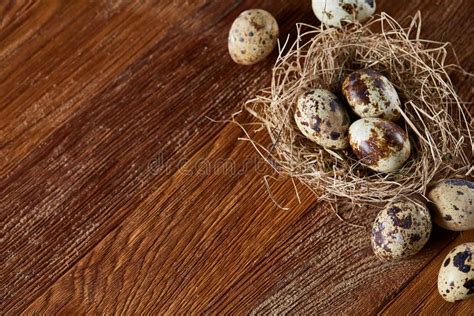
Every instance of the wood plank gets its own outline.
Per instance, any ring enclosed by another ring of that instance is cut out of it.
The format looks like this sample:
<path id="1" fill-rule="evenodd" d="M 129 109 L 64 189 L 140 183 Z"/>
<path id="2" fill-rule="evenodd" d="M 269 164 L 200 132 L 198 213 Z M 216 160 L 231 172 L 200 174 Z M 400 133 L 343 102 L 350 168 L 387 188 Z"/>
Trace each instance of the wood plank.
<path id="1" fill-rule="evenodd" d="M 269 83 L 272 59 L 252 67 L 241 67 L 233 64 L 226 52 L 227 29 L 234 18 L 244 9 L 258 5 L 274 13 L 281 25 L 282 34 L 293 33 L 295 22 L 316 23 L 308 2 L 272 1 L 118 2 L 54 2 L 41 6 L 36 3 L 7 3 L 0 11 L 5 17 L 0 23 L 0 91 L 8 91 L 0 95 L 0 152 L 4 158 L 0 163 L 0 214 L 2 266 L 0 311 L 14 313 L 21 311 L 32 312 L 149 312 L 270 313 L 375 312 L 392 299 L 413 279 L 417 282 L 416 274 L 433 268 L 429 264 L 457 234 L 438 231 L 429 246 L 416 258 L 394 264 L 382 264 L 374 259 L 368 241 L 368 229 L 360 229 L 341 223 L 326 206 L 316 206 L 312 194 L 300 187 L 302 205 L 297 203 L 292 182 L 284 179 L 273 184 L 273 194 L 283 204 L 291 207 L 289 211 L 278 210 L 265 190 L 251 145 L 235 141 L 243 133 L 233 126 L 212 123 L 204 117 L 225 118 L 236 110 L 241 102 Z M 403 18 L 419 9 L 423 12 L 424 37 L 436 40 L 452 40 L 462 64 L 473 72 L 470 32 L 457 32 L 468 27 L 473 8 L 467 0 L 445 6 L 419 0 L 408 3 L 381 1 L 378 6 L 397 18 Z M 198 172 L 204 160 L 214 165 L 219 160 L 230 161 L 237 170 Z M 374 214 L 374 209 L 364 214 L 345 214 L 350 220 L 368 227 Z M 455 80 L 463 97 L 470 98 L 472 83 L 459 75 Z"/>
<path id="2" fill-rule="evenodd" d="M 314 207 L 314 199 L 306 189 L 301 191 L 304 204 L 287 211 L 276 209 L 261 184 L 261 174 L 255 166 L 256 160 L 245 161 L 242 157 L 252 156 L 252 148 L 242 143 L 234 143 L 241 132 L 233 126 L 227 126 L 214 141 L 204 148 L 166 183 L 152 194 L 115 230 L 27 309 L 27 313 L 65 313 L 74 311 L 77 305 L 87 312 L 95 313 L 105 310 L 123 313 L 150 313 L 154 312 L 174 314 L 184 310 L 194 313 L 237 314 L 252 311 L 266 313 L 284 312 L 305 313 L 318 313 L 331 308 L 335 312 L 368 312 L 373 310 L 375 302 L 381 302 L 389 298 L 430 260 L 449 239 L 449 234 L 437 234 L 430 246 L 417 258 L 394 264 L 384 264 L 375 259 L 371 251 L 367 229 L 355 228 L 336 220 L 328 208 Z M 239 171 L 248 164 L 248 170 L 243 174 L 213 172 L 199 172 L 202 161 L 210 161 L 210 166 L 219 161 L 233 162 Z M 276 183 L 274 196 L 284 204 L 297 204 L 291 182 Z M 369 227 L 374 210 L 371 216 L 352 216 L 356 223 Z M 373 287 L 384 288 L 384 291 L 374 291 Z M 355 298 L 361 305 L 352 305 Z"/>
<path id="3" fill-rule="evenodd" d="M 180 22 L 172 6 L 162 6 L 160 10 L 151 11 L 144 7 L 133 7 L 130 1 L 117 6 L 95 5 L 91 2 L 79 1 L 67 5 L 60 1 L 52 1 L 43 6 L 36 2 L 28 6 L 18 3 L 9 7 L 6 11 L 7 27 L 2 30 L 0 90 L 5 92 L 0 96 L 2 116 L 1 124 L 2 154 L 5 159 L 1 161 L 0 170 L 10 172 L 32 149 L 36 147 L 56 129 L 69 119 L 71 115 L 102 90 L 123 72 L 138 55 L 151 48 L 154 39 L 163 37 L 170 31 L 166 25 L 161 25 L 150 31 L 145 32 L 148 21 L 165 15 L 171 21 Z M 12 15 L 12 21 L 7 20 Z"/>
<path id="4" fill-rule="evenodd" d="M 112 307 L 124 312 L 144 310 L 156 300 L 165 306 L 186 308 L 180 303 L 193 304 L 192 300 L 186 301 L 186 295 L 197 296 L 196 291 L 211 291 L 216 295 L 223 291 L 215 279 L 207 277 L 212 273 L 224 273 L 227 266 L 230 277 L 240 273 L 257 253 L 265 253 L 266 244 L 270 243 L 273 236 L 300 215 L 296 209 L 291 212 L 263 212 L 255 202 L 257 198 L 264 206 L 271 202 L 261 183 L 261 173 L 254 172 L 257 160 L 253 159 L 247 161 L 239 159 L 241 154 L 252 155 L 252 149 L 242 144 L 236 145 L 236 138 L 242 134 L 235 128 L 227 127 L 232 133 L 224 133 L 204 148 L 179 171 L 138 206 L 136 216 L 124 221 L 120 230 L 116 230 L 99 244 L 100 250 L 95 250 L 80 261 L 77 272 L 70 271 L 67 276 L 76 276 L 88 271 L 91 265 L 95 266 L 99 274 L 105 273 L 103 278 L 99 277 L 91 284 L 86 281 L 87 291 L 69 292 L 80 297 L 65 296 L 59 292 L 47 291 L 55 303 L 51 312 L 65 312 L 88 297 L 91 305 L 82 305 L 90 312 L 115 306 L 118 298 L 124 305 Z M 212 168 L 208 173 L 200 164 L 204 161 L 217 162 L 205 159 L 218 154 L 227 163 L 231 163 L 230 172 Z M 121 300 L 124 289 L 115 285 L 118 281 L 136 277 L 137 281 L 127 294 L 136 299 Z M 101 247 L 111 250 L 120 248 L 127 249 L 119 254 L 112 254 Z M 284 198 L 295 201 L 295 194 L 284 194 Z M 222 275 L 222 282 L 227 283 L 233 281 Z M 193 279 L 198 279 L 195 286 L 189 287 Z M 92 303 L 101 301 L 101 307 Z M 274 229 L 261 229 L 269 225 Z M 185 258 L 180 258 L 185 253 L 190 254 Z M 129 269 L 136 264 L 138 269 Z M 149 290 L 150 285 L 157 290 Z M 85 297 L 79 294 L 88 292 Z M 190 175 L 195 181 L 189 181 Z M 195 267 L 188 272 L 190 266 Z M 109 242 L 115 243 L 110 247 Z"/>
<path id="5" fill-rule="evenodd" d="M 34 300 L 34 294 L 46 288 L 122 220 L 156 186 L 160 185 L 168 177 L 148 172 L 148 165 L 158 156 L 164 161 L 186 158 L 207 142 L 222 127 L 210 123 L 204 116 L 218 117 L 235 110 L 239 103 L 259 89 L 252 82 L 269 82 L 270 60 L 244 74 L 229 60 L 216 63 L 228 50 L 219 43 L 226 40 L 218 25 L 227 26 L 239 12 L 238 3 L 211 3 L 202 1 L 191 4 L 170 3 L 173 13 L 168 17 L 167 11 L 141 9 L 152 16 L 144 25 L 147 29 L 156 24 L 159 29 L 163 18 L 157 12 L 165 12 L 167 28 L 165 36 L 157 36 L 148 51 L 140 55 L 97 94 L 89 96 L 69 118 L 53 130 L 1 179 L 1 222 L 5 235 L 2 245 L 2 252 L 6 253 L 2 286 L 5 308 L 11 308 L 11 304 L 22 306 L 28 301 L 14 299 L 27 293 L 30 300 Z M 23 145 L 22 139 L 15 139 L 20 149 Z M 123 10 L 126 15 L 135 11 Z M 220 82 L 226 82 L 224 91 Z M 242 85 L 255 88 L 242 89 Z M 193 136 L 196 141 L 188 142 Z M 263 70 L 267 72 L 265 80 Z"/>

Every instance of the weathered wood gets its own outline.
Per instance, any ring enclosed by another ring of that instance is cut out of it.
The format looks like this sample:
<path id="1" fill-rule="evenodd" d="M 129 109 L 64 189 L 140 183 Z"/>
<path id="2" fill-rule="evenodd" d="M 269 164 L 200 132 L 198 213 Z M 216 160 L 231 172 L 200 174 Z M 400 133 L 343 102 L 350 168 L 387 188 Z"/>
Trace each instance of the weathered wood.
<path id="1" fill-rule="evenodd" d="M 430 244 L 418 257 L 396 264 L 382 264 L 374 259 L 368 241 L 368 229 L 360 229 L 340 222 L 328 207 L 317 205 L 312 194 L 297 184 L 302 204 L 298 202 L 291 179 L 270 180 L 274 199 L 291 210 L 279 210 L 267 193 L 261 177 L 271 171 L 262 165 L 250 144 L 236 141 L 244 134 L 233 125 L 212 123 L 206 116 L 217 119 L 228 118 L 244 100 L 269 83 L 273 56 L 264 62 L 251 67 L 238 66 L 227 56 L 226 33 L 233 19 L 244 9 L 258 6 L 274 13 L 280 24 L 282 37 L 294 33 L 295 22 L 316 23 L 309 4 L 295 1 L 56 1 L 44 3 L 8 1 L 0 4 L 0 254 L 0 309 L 1 313 L 34 312 L 243 312 L 376 312 L 388 302 L 387 312 L 408 299 L 415 300 L 424 286 L 431 287 L 440 253 L 458 235 L 438 230 Z M 473 9 L 468 0 L 444 4 L 421 1 L 378 1 L 379 8 L 400 19 L 422 10 L 424 38 L 452 41 L 461 63 L 472 72 L 472 35 L 468 32 Z M 458 75 L 453 78 L 465 100 L 471 98 L 472 81 Z M 364 214 L 344 214 L 349 221 L 369 226 L 375 211 Z M 430 310 L 445 303 L 431 290 L 428 304 L 413 304 Z"/>

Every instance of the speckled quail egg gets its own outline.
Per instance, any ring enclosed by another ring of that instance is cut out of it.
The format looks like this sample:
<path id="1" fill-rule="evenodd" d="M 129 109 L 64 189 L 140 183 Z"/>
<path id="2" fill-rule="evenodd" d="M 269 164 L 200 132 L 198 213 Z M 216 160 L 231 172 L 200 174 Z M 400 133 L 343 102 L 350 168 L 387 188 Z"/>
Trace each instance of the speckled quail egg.
<path id="1" fill-rule="evenodd" d="M 273 16 L 267 11 L 259 9 L 252 9 L 243 12 L 236 18 L 231 27 L 228 38 L 228 49 L 232 58 L 236 63 L 244 65 L 249 65 L 257 63 L 267 57 L 272 51 L 276 45 L 279 34 L 279 30 L 277 22 Z"/>
<path id="2" fill-rule="evenodd" d="M 430 235 L 432 226 L 429 212 L 423 204 L 407 200 L 403 200 L 392 204 L 379 212 L 373 224 L 371 240 L 373 250 L 376 256 L 383 260 L 398 260 L 415 254 L 421 250 L 428 240 Z"/>
<path id="3" fill-rule="evenodd" d="M 377 118 L 363 118 L 354 122 L 349 129 L 349 143 L 354 153 L 362 164 L 375 171 L 384 172 L 391 172 L 400 168 L 410 156 L 411 148 L 410 142 L 405 131 L 393 122 Z"/>
<path id="4" fill-rule="evenodd" d="M 338 97 L 329 91 L 321 89 L 315 89 L 304 94 L 299 97 L 297 103 L 297 108 L 294 115 L 295 121 L 302 134 L 312 141 L 326 148 L 337 149 L 342 149 L 347 148 L 349 144 L 348 139 L 348 130 L 350 123 L 350 118 L 344 106 L 341 102 Z"/>
<path id="5" fill-rule="evenodd" d="M 374 14 L 376 6 L 375 0 L 312 0 L 312 8 L 317 18 L 323 23 L 330 26 L 340 27 L 345 23 L 350 23 L 355 21 L 362 22 L 366 20 Z"/>
<path id="6" fill-rule="evenodd" d="M 468 242 L 457 246 L 449 252 L 442 264 L 438 276 L 438 290 L 440 294 L 446 301 L 453 302 L 474 297 L 474 260 L 473 256 L 474 250 L 474 242 Z"/>
<path id="7" fill-rule="evenodd" d="M 355 113 L 361 117 L 377 117 L 394 121 L 400 117 L 399 107 L 400 109 L 400 101 L 397 92 L 392 84 L 386 77 L 375 71 L 371 70 L 358 70 L 348 75 L 345 79 L 342 85 L 342 91 L 348 103 L 353 109 Z"/>
<path id="8" fill-rule="evenodd" d="M 428 198 L 432 201 L 433 205 L 434 222 L 438 225 L 446 229 L 456 231 L 463 231 L 471 229 L 474 229 L 474 183 L 468 180 L 456 179 L 447 179 L 436 185 L 428 194 Z"/>

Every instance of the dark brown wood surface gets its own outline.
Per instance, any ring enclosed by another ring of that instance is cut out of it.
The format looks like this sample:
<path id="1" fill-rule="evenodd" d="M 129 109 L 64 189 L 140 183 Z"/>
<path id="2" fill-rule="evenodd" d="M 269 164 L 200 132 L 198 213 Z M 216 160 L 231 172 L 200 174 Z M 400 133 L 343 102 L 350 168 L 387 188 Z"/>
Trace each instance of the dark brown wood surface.
<path id="1" fill-rule="evenodd" d="M 427 247 L 416 257 L 399 263 L 381 263 L 374 258 L 369 243 L 369 229 L 375 210 L 359 214 L 344 214 L 347 220 L 368 228 L 353 227 L 338 220 L 330 208 L 316 204 L 316 198 L 298 183 L 299 200 L 290 179 L 279 177 L 269 180 L 273 198 L 289 210 L 278 209 L 267 192 L 262 177 L 272 172 L 260 161 L 249 143 L 237 140 L 245 135 L 234 125 L 209 121 L 229 118 L 247 98 L 269 84 L 275 53 L 262 63 L 249 67 L 235 65 L 227 54 L 227 32 L 234 18 L 244 9 L 260 7 L 274 13 L 280 25 L 282 39 L 295 32 L 295 22 L 317 23 L 308 1 L 43 1 L 8 1 L 0 1 L 0 313 L 171 313 L 353 313 L 442 312 L 473 313 L 474 301 L 451 304 L 443 301 L 436 290 L 437 269 L 449 248 L 463 241 L 474 241 L 474 232 L 456 233 L 436 229 Z M 379 1 L 377 8 L 401 20 L 421 10 L 423 19 L 422 36 L 429 39 L 452 42 L 462 66 L 473 73 L 473 7 L 471 1 Z M 457 75 L 453 79 L 464 101 L 472 101 L 472 79 Z"/>

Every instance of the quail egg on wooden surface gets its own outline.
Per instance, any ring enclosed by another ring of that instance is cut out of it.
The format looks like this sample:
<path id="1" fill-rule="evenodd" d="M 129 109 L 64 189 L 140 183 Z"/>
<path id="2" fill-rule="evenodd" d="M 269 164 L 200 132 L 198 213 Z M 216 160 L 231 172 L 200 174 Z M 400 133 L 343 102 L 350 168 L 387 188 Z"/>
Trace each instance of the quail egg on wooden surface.
<path id="1" fill-rule="evenodd" d="M 438 225 L 446 229 L 456 231 L 463 231 L 471 229 L 474 229 L 474 183 L 470 181 L 461 179 L 447 179 L 438 184 L 428 193 L 428 197 L 432 202 L 434 206 L 433 215 L 434 213 L 434 222 Z"/>
<path id="2" fill-rule="evenodd" d="M 354 153 L 362 164 L 375 171 L 384 172 L 391 172 L 400 168 L 410 156 L 411 146 L 407 135 L 405 131 L 393 122 L 377 118 L 363 118 L 354 122 L 349 129 L 349 143 Z"/>
<path id="3" fill-rule="evenodd" d="M 378 213 L 373 225 L 371 239 L 372 247 L 376 256 L 383 260 L 398 260 L 415 254 L 421 250 L 428 240 L 430 235 L 432 226 L 429 212 L 425 206 L 408 200 L 396 202 L 390 205 Z"/>
<path id="4" fill-rule="evenodd" d="M 352 73 L 346 77 L 342 85 L 342 91 L 348 103 L 353 109 L 355 113 L 361 117 L 377 117 L 394 121 L 400 117 L 399 106 L 400 108 L 400 101 L 396 90 L 390 81 L 386 77 L 375 71 L 370 70 L 359 70 Z"/>
<path id="5" fill-rule="evenodd" d="M 438 290 L 440 294 L 446 301 L 453 302 L 474 297 L 474 259 L 473 255 L 474 251 L 474 242 L 469 242 L 457 246 L 447 255 L 441 266 L 438 276 Z"/>
<path id="6" fill-rule="evenodd" d="M 273 16 L 267 11 L 259 9 L 252 9 L 243 12 L 236 18 L 231 27 L 228 38 L 228 49 L 231 56 L 234 61 L 239 64 L 246 65 L 254 64 L 262 60 L 269 55 L 276 45 L 279 34 L 279 30 L 277 22 Z"/>
<path id="7" fill-rule="evenodd" d="M 297 108 L 294 115 L 296 123 L 301 132 L 310 140 L 326 148 L 337 149 L 342 149 L 347 148 L 349 144 L 348 139 L 348 130 L 350 123 L 350 118 L 344 106 L 338 98 L 338 97 L 329 91 L 321 89 L 314 89 L 300 96 L 297 102 Z"/>
<path id="8" fill-rule="evenodd" d="M 312 8 L 317 18 L 323 23 L 330 26 L 341 27 L 346 22 L 355 22 L 353 21 L 363 22 L 373 15 L 376 7 L 375 0 L 312 0 Z"/>

